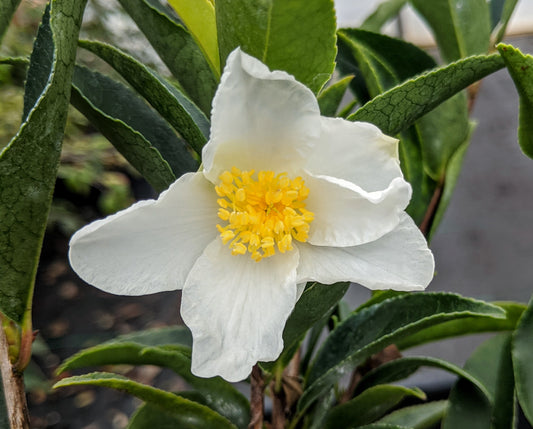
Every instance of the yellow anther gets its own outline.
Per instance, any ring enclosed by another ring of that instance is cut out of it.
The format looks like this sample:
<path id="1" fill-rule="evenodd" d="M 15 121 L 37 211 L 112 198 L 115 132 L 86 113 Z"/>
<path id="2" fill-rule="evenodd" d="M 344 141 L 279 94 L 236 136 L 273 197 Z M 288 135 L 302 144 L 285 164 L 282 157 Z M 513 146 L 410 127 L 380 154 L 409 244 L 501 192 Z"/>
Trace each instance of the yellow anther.
<path id="1" fill-rule="evenodd" d="M 225 226 L 217 225 L 223 243 L 228 244 L 233 255 L 240 255 L 248 252 L 253 260 L 257 262 L 276 253 L 276 248 L 281 254 L 293 249 L 292 243 L 293 239 L 303 242 L 307 241 L 310 225 L 315 215 L 305 208 L 305 200 L 309 192 L 301 176 L 291 180 L 286 173 L 277 174 L 272 171 L 242 171 L 235 167 L 229 171 L 225 171 L 219 176 L 220 182 L 215 188 L 217 194 L 220 198 L 216 201 L 219 206 L 218 217 L 225 222 Z"/>

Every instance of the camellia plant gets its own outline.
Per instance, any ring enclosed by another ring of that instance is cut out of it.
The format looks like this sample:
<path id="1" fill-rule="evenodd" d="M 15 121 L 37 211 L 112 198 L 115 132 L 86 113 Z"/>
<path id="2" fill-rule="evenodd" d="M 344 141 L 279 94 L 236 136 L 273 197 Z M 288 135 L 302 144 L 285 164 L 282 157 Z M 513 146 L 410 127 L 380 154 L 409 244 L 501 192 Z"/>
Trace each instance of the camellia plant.
<path id="1" fill-rule="evenodd" d="M 163 75 L 117 47 L 94 40 L 77 40 L 87 0 L 51 0 L 46 8 L 30 57 L 0 57 L 0 63 L 27 68 L 22 126 L 0 156 L 0 308 L 2 319 L 0 350 L 4 402 L 0 402 L 3 427 L 29 427 L 21 373 L 30 360 L 33 337 L 31 317 L 34 281 L 54 186 L 69 103 L 85 115 L 160 195 L 83 227 L 70 238 L 70 265 L 86 283 L 117 295 L 141 295 L 180 289 L 183 326 L 144 330 L 81 351 L 61 364 L 57 374 L 81 368 L 125 364 L 162 366 L 179 374 L 192 390 L 171 393 L 110 372 L 95 372 L 63 378 L 54 386 L 94 385 L 122 390 L 144 401 L 129 421 L 129 428 L 435 428 L 513 428 L 520 408 L 533 425 L 533 304 L 485 302 L 449 293 L 423 292 L 434 276 L 435 263 L 427 242 L 435 232 L 452 194 L 473 127 L 469 117 L 481 78 L 506 67 L 520 94 L 519 144 L 526 155 L 533 158 L 533 58 L 501 42 L 517 0 L 387 0 L 358 28 L 337 28 L 333 0 L 119 0 L 120 4 L 144 34 L 173 76 Z M 402 357 L 401 351 L 425 343 L 480 332 L 500 332 L 477 349 L 464 367 L 431 357 Z M 421 14 L 435 34 L 442 65 L 417 46 L 379 32 L 408 2 Z M 422 389 L 396 384 L 422 367 L 433 367 L 458 376 L 447 400 L 428 401 Z M 75 62 L 77 50 L 90 51 L 122 77 L 120 81 Z M 372 298 L 357 308 L 347 308 L 341 301 L 351 282 L 372 289 Z M 21 0 L 0 0 L 0 38 L 5 32 Z M 249 401 L 232 383 L 249 382 Z"/>

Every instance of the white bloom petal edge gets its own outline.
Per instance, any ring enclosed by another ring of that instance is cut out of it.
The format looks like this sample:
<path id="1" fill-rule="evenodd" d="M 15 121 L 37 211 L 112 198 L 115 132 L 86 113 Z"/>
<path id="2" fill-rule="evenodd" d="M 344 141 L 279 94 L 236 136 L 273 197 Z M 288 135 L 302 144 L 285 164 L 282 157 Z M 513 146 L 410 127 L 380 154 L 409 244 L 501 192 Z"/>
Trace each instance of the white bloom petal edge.
<path id="1" fill-rule="evenodd" d="M 316 144 L 307 159 L 305 169 L 316 175 L 330 176 L 342 179 L 355 184 L 368 192 L 380 191 L 386 189 L 392 180 L 403 177 L 399 162 L 398 147 L 398 140 L 383 134 L 379 128 L 369 123 L 353 122 L 338 118 L 321 117 L 321 133 L 318 144 Z"/>
<path id="2" fill-rule="evenodd" d="M 425 289 L 432 279 L 434 274 L 434 258 L 427 246 L 426 240 L 411 218 L 407 214 L 403 214 L 400 223 L 394 230 L 377 240 L 363 245 L 343 248 L 338 248 L 315 246 L 306 243 L 298 244 L 300 255 L 300 263 L 298 269 L 298 281 L 316 281 L 327 284 L 343 281 L 349 281 L 358 283 L 372 290 L 381 289 L 390 289 L 402 291 L 419 290 Z"/>
<path id="3" fill-rule="evenodd" d="M 243 170 L 269 170 L 289 173 L 300 170 L 320 134 L 320 114 L 317 100 L 311 91 L 284 71 L 269 71 L 267 67 L 258 60 L 237 49 L 230 54 L 213 102 L 211 133 L 210 141 L 204 147 L 202 159 L 206 176 L 212 183 L 217 183 L 220 174 L 234 166 Z"/>
<path id="4" fill-rule="evenodd" d="M 211 184 L 204 177 L 202 173 L 188 173 L 178 180 L 156 200 L 141 201 L 126 209 L 104 219 L 93 222 L 75 233 L 70 241 L 69 259 L 71 265 L 81 278 L 94 286 L 111 293 L 123 295 L 140 295 L 182 288 L 189 271 L 208 243 L 217 236 L 216 224 L 218 220 L 217 213 L 216 195 Z"/>
<path id="5" fill-rule="evenodd" d="M 296 271 L 298 263 L 298 251 L 294 250 L 282 255 L 278 254 L 257 263 L 245 255 L 234 256 L 218 239 L 210 244 L 191 270 L 183 291 L 181 309 L 182 318 L 193 333 L 192 371 L 196 376 L 209 377 L 219 375 L 231 382 L 240 381 L 248 376 L 254 364 L 259 361 L 271 361 L 277 359 L 283 348 L 282 334 L 285 323 L 297 300 Z"/>

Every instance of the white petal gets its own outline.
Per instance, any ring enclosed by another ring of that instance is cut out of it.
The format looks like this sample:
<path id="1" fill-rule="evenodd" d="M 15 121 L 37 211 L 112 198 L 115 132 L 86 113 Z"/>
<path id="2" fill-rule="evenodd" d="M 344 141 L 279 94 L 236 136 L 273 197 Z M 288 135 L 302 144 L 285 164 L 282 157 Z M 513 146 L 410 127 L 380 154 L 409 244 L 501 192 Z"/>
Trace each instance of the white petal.
<path id="1" fill-rule="evenodd" d="M 313 246 L 307 243 L 297 243 L 300 253 L 300 264 L 298 268 L 298 281 L 316 281 L 327 284 L 331 284 L 340 281 L 349 281 L 358 283 L 370 289 L 391 289 L 403 291 L 424 289 L 433 278 L 434 270 L 434 260 L 425 239 L 410 217 L 404 213 L 401 223 L 391 232 L 374 242 L 354 247 L 340 248 Z"/>
<path id="2" fill-rule="evenodd" d="M 320 133 L 320 115 L 317 101 L 313 93 L 290 75 L 282 71 L 269 71 L 267 67 L 258 60 L 237 49 L 228 56 L 225 70 L 213 102 L 211 137 L 208 143 L 204 148 L 202 157 L 206 175 L 213 183 L 218 183 L 220 173 L 234 166 L 244 170 L 269 170 L 289 173 L 303 164 Z"/>
<path id="3" fill-rule="evenodd" d="M 306 203 L 306 208 L 314 213 L 315 217 L 310 226 L 308 242 L 312 245 L 342 247 L 355 246 L 373 241 L 394 229 L 400 221 L 400 216 L 411 198 L 411 186 L 402 178 L 396 178 L 391 181 L 388 187 L 380 191 L 367 192 L 350 182 L 328 176 L 318 176 L 308 175 L 303 178 L 310 191 Z"/>
<path id="4" fill-rule="evenodd" d="M 282 334 L 286 320 L 294 307 L 297 298 L 296 269 L 298 262 L 298 254 L 297 250 L 263 259 L 256 263 L 247 255 L 231 255 L 229 248 L 216 239 L 206 249 L 192 269 L 183 290 L 181 309 L 182 318 L 193 334 L 192 371 L 196 376 L 209 377 L 219 375 L 231 382 L 240 381 L 248 376 L 254 364 L 258 361 L 271 361 L 277 359 L 283 348 Z"/>
<path id="5" fill-rule="evenodd" d="M 322 132 L 319 142 L 313 149 L 308 159 L 306 169 L 317 175 L 325 175 L 340 178 L 351 182 L 368 192 L 386 189 L 395 177 L 403 177 L 399 164 L 398 147 L 398 140 L 385 135 L 375 126 L 369 123 L 348 121 L 340 118 L 331 118 L 321 117 Z"/>
<path id="6" fill-rule="evenodd" d="M 188 173 L 175 182 L 169 189 L 161 194 L 158 200 L 142 201 L 126 209 L 104 219 L 93 222 L 77 232 L 71 238 L 69 255 L 70 263 L 79 276 L 89 283 L 107 292 L 125 295 L 139 295 L 178 289 L 182 287 L 191 268 L 208 243 L 212 241 L 218 233 L 216 229 L 218 207 L 216 201 L 217 197 L 211 183 L 205 179 L 202 173 Z"/>

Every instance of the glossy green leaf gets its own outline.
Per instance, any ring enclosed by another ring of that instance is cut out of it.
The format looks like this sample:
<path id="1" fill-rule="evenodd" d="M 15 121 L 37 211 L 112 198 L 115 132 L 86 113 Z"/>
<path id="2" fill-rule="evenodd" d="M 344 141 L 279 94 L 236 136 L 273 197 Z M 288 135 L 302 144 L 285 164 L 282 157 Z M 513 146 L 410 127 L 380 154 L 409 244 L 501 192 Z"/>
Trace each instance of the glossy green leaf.
<path id="1" fill-rule="evenodd" d="M 249 411 L 249 404 L 246 398 L 229 383 L 219 377 L 209 378 L 201 378 L 194 376 L 191 371 L 190 347 L 184 347 L 182 343 L 189 343 L 191 339 L 188 330 L 169 330 L 163 331 L 157 330 L 152 332 L 147 331 L 141 334 L 128 335 L 120 337 L 115 340 L 81 351 L 64 362 L 57 372 L 63 372 L 79 368 L 118 364 L 143 365 L 155 365 L 171 369 L 179 375 L 191 386 L 204 397 L 206 405 L 225 417 L 240 428 L 246 428 L 250 418 Z"/>
<path id="2" fill-rule="evenodd" d="M 448 406 L 448 402 L 445 400 L 441 400 L 423 404 L 405 407 L 391 413 L 381 419 L 378 423 L 384 423 L 403 426 L 413 429 L 430 429 L 435 427 L 442 419 Z"/>
<path id="3" fill-rule="evenodd" d="M 384 301 L 358 312 L 338 326 L 327 338 L 312 365 L 307 378 L 304 393 L 299 402 L 299 409 L 302 413 L 313 401 L 341 377 L 374 353 L 391 344 L 421 329 L 450 320 L 476 316 L 502 318 L 505 314 L 501 308 L 483 302 L 448 293 L 420 293 L 402 296 Z"/>
<path id="4" fill-rule="evenodd" d="M 17 323 L 21 323 L 25 313 L 31 307 L 34 279 L 52 196 L 68 107 L 72 73 L 74 65 L 77 37 L 86 0 L 54 0 L 45 13 L 34 47 L 27 79 L 23 122 L 17 134 L 0 154 L 0 242 L 0 311 Z"/>
<path id="5" fill-rule="evenodd" d="M 397 16 L 402 8 L 404 7 L 408 0 L 388 0 L 381 3 L 372 14 L 368 16 L 360 27 L 361 29 L 375 32 L 379 32 L 384 25 L 390 20 Z"/>
<path id="6" fill-rule="evenodd" d="M 533 298 L 529 304 L 527 310 L 523 313 L 513 337 L 512 350 L 512 358 L 516 383 L 517 396 L 525 415 L 533 426 L 533 368 L 532 364 L 533 360 Z"/>
<path id="7" fill-rule="evenodd" d="M 224 64 L 229 53 L 239 46 L 246 52 L 260 60 L 273 70 L 284 70 L 317 93 L 329 79 L 333 71 L 336 52 L 336 22 L 332 0 L 310 0 L 303 2 L 299 0 L 217 0 L 215 4 L 221 64 Z"/>
<path id="8" fill-rule="evenodd" d="M 0 0 L 0 42 L 1 42 L 10 24 L 12 18 L 15 12 L 21 1 L 22 0 Z"/>
<path id="9" fill-rule="evenodd" d="M 347 76 L 342 79 L 330 85 L 320 92 L 317 98 L 322 116 L 335 117 L 347 88 L 352 80 L 354 76 Z"/>
<path id="10" fill-rule="evenodd" d="M 161 429 L 202 429 L 204 426 L 204 422 L 201 413 L 172 413 L 166 412 L 155 406 L 150 404 L 145 404 L 138 408 L 138 409 L 131 418 L 127 427 L 127 429 L 150 429 L 154 428 Z"/>
<path id="11" fill-rule="evenodd" d="M 209 121 L 200 109 L 181 92 L 162 77 L 155 72 L 125 53 L 109 45 L 100 42 L 80 41 L 79 45 L 97 55 L 109 64 L 141 95 L 155 108 L 194 149 L 200 155 L 202 148 L 209 138 L 210 126 Z"/>
<path id="12" fill-rule="evenodd" d="M 394 135 L 410 126 L 416 120 L 433 109 L 441 103 L 469 85 L 498 70 L 504 66 L 503 61 L 498 54 L 470 57 L 426 73 L 416 78 L 407 81 L 374 98 L 363 106 L 347 119 L 354 121 L 364 121 L 373 123 L 385 133 L 390 135 Z"/>
<path id="13" fill-rule="evenodd" d="M 168 0 L 169 3 L 177 13 L 197 42 L 203 51 L 211 66 L 218 76 L 220 74 L 220 66 L 215 15 L 215 9 L 213 4 L 208 0 Z"/>
<path id="14" fill-rule="evenodd" d="M 347 402 L 333 408 L 328 414 L 324 422 L 324 429 L 347 428 L 345 429 L 355 428 L 367 424 L 373 423 L 399 404 L 405 397 L 414 397 L 424 401 L 426 398 L 425 394 L 420 390 L 416 388 L 407 388 L 402 386 L 388 385 L 380 385 L 369 388 L 359 395 Z"/>
<path id="15" fill-rule="evenodd" d="M 345 29 L 337 31 L 339 38 L 349 49 L 365 80 L 370 96 L 374 97 L 407 79 L 433 68 L 437 65 L 432 57 L 416 46 L 402 40 L 371 32 L 358 29 Z"/>
<path id="16" fill-rule="evenodd" d="M 146 402 L 159 409 L 176 416 L 186 417 L 196 424 L 194 427 L 209 429 L 223 429 L 236 428 L 227 419 L 207 407 L 169 392 L 135 382 L 125 377 L 115 374 L 94 372 L 94 373 L 66 378 L 61 380 L 54 385 L 54 388 L 70 386 L 91 385 L 110 388 L 126 392 Z"/>
<path id="17" fill-rule="evenodd" d="M 77 66 L 73 78 L 73 89 L 71 97 L 71 103 L 90 120 L 90 121 L 145 178 L 158 192 L 165 190 L 176 178 L 179 174 L 196 169 L 198 164 L 192 158 L 184 144 L 165 121 L 141 99 L 124 85 L 104 75 L 81 66 Z M 172 167 L 163 157 L 163 152 L 166 159 L 170 160 L 179 173 L 175 174 Z"/>
<path id="18" fill-rule="evenodd" d="M 509 22 L 519 0 L 490 0 L 490 10 L 492 31 L 491 42 L 492 47 L 503 39 Z"/>
<path id="19" fill-rule="evenodd" d="M 525 55 L 518 49 L 510 45 L 499 44 L 497 47 L 513 80 L 519 95 L 519 104 L 520 108 L 519 113 L 518 141 L 522 150 L 528 157 L 533 158 L 533 123 L 531 119 L 533 116 L 533 57 L 530 55 Z"/>
<path id="20" fill-rule="evenodd" d="M 486 0 L 471 0 L 467 1 L 457 0 L 433 0 L 429 2 L 425 0 L 410 0 L 413 5 L 429 24 L 433 31 L 445 63 L 473 55 L 486 53 L 489 47 L 490 31 L 490 20 L 489 7 Z"/>
<path id="21" fill-rule="evenodd" d="M 188 347 L 192 347 L 192 335 L 189 329 L 185 325 L 175 326 L 149 329 L 137 331 L 119 336 L 110 341 L 102 344 L 115 343 L 132 342 L 146 346 L 175 345 L 180 345 Z"/>
<path id="22" fill-rule="evenodd" d="M 295 348 L 302 340 L 307 331 L 317 322 L 330 312 L 342 298 L 345 294 L 349 287 L 349 283 L 345 282 L 326 285 L 314 282 L 307 287 L 296 304 L 294 309 L 288 319 L 283 332 L 284 347 L 284 351 L 278 360 L 272 363 L 263 363 L 262 365 L 265 369 L 270 370 L 277 364 L 283 365 L 289 363 Z"/>
<path id="23" fill-rule="evenodd" d="M 509 302 L 498 302 L 492 303 L 505 311 L 505 317 L 499 319 L 478 317 L 472 318 L 464 318 L 460 320 L 453 320 L 430 327 L 419 331 L 405 338 L 398 340 L 395 344 L 402 350 L 417 346 L 423 344 L 448 338 L 458 337 L 459 336 L 486 332 L 511 331 L 515 329 L 520 318 L 526 307 L 522 304 Z"/>
<path id="24" fill-rule="evenodd" d="M 358 393 L 373 386 L 385 383 L 393 383 L 407 378 L 423 367 L 429 367 L 443 370 L 467 380 L 489 399 L 491 395 L 482 382 L 477 379 L 470 373 L 453 364 L 443 360 L 431 357 L 404 357 L 384 364 L 365 375 L 357 387 L 355 392 Z"/>
<path id="25" fill-rule="evenodd" d="M 514 401 L 514 381 L 511 357 L 511 334 L 501 334 L 486 341 L 475 351 L 465 364 L 465 369 L 483 383 L 490 395 L 489 402 L 472 391 L 471 387 L 460 381 L 453 387 L 449 400 L 450 405 L 443 423 L 443 429 L 462 427 L 505 429 L 513 427 L 515 406 Z"/>
<path id="26" fill-rule="evenodd" d="M 122 6 L 133 19 L 190 98 L 206 115 L 210 115 L 212 99 L 217 88 L 219 76 L 215 75 L 204 55 L 189 32 L 180 23 L 164 12 L 156 4 L 158 0 L 118 0 Z"/>

